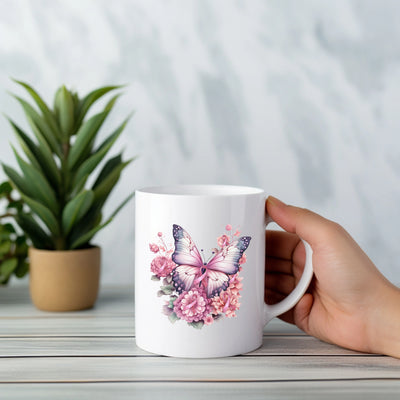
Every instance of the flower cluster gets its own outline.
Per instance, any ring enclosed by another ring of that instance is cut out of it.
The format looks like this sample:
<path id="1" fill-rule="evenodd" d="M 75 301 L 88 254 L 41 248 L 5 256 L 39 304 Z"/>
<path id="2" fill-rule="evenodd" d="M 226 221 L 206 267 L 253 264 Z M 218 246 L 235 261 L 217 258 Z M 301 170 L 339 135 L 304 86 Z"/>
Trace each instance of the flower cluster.
<path id="1" fill-rule="evenodd" d="M 242 279 L 239 275 L 242 270 L 242 265 L 247 261 L 244 252 L 239 261 L 240 267 L 236 273 L 229 275 L 225 274 L 229 280 L 225 289 L 221 289 L 215 296 L 207 296 L 207 278 L 201 279 L 203 272 L 200 268 L 197 276 L 189 290 L 184 290 L 179 293 L 175 288 L 174 283 L 174 271 L 178 266 L 172 259 L 172 255 L 175 250 L 173 245 L 166 244 L 163 233 L 158 232 L 158 242 L 149 244 L 149 249 L 155 256 L 151 262 L 150 269 L 153 274 L 151 278 L 152 280 L 161 282 L 161 286 L 157 296 L 169 296 L 163 308 L 163 311 L 172 323 L 178 320 L 186 321 L 189 325 L 199 329 L 206 325 L 210 325 L 222 317 L 232 318 L 236 316 L 236 312 L 240 307 L 240 292 L 242 289 Z M 238 239 L 240 233 L 237 229 L 233 234 L 231 224 L 225 227 L 226 233 L 217 238 L 217 248 L 212 249 L 213 254 L 217 254 L 224 251 L 227 247 L 235 243 Z"/>

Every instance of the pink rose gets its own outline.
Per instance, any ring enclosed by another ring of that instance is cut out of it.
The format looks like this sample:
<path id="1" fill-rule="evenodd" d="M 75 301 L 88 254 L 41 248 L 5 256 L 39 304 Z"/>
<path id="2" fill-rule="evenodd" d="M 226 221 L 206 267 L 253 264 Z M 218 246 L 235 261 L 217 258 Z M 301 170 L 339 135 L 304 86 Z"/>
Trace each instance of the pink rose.
<path id="1" fill-rule="evenodd" d="M 176 266 L 176 265 L 171 259 L 164 256 L 159 256 L 155 258 L 154 258 L 152 262 L 151 263 L 151 270 L 156 276 L 161 277 L 165 277 L 169 275 L 173 270 Z"/>
<path id="2" fill-rule="evenodd" d="M 218 246 L 222 248 L 228 245 L 229 243 L 229 237 L 225 234 L 223 234 L 223 235 L 217 238 L 217 240 Z"/>
<path id="3" fill-rule="evenodd" d="M 149 245 L 150 251 L 152 251 L 154 253 L 158 253 L 159 249 L 158 245 L 157 245 L 153 243 Z"/>
<path id="4" fill-rule="evenodd" d="M 232 227 L 229 223 L 228 226 L 227 224 L 225 228 L 226 230 L 227 231 L 231 231 L 232 229 Z"/>

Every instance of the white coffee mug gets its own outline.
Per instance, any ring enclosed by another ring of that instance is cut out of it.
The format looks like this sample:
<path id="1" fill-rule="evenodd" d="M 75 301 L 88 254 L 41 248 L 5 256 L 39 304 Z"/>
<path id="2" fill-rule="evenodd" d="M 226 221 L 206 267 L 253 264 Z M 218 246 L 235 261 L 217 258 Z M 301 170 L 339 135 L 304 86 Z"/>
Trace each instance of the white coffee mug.
<path id="1" fill-rule="evenodd" d="M 313 275 L 311 247 L 305 241 L 306 261 L 303 274 L 295 289 L 282 301 L 274 305 L 267 305 L 264 301 L 265 261 L 265 230 L 269 220 L 265 210 L 266 195 L 262 189 L 248 187 L 213 185 L 177 185 L 142 189 L 136 191 L 135 264 L 135 312 L 136 342 L 139 347 L 150 352 L 168 356 L 201 358 L 231 356 L 246 353 L 256 349 L 262 344 L 263 328 L 272 318 L 285 312 L 294 306 L 305 292 Z"/>

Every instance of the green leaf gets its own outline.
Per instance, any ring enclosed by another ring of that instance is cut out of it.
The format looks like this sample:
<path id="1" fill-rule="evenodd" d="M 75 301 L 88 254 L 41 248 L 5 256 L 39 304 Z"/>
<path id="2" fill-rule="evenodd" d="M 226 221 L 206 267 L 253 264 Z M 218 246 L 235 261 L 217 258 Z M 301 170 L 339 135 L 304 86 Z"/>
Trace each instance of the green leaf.
<path id="1" fill-rule="evenodd" d="M 19 278 L 21 278 L 27 274 L 29 270 L 29 265 L 26 261 L 25 259 L 19 259 L 18 261 L 18 265 L 15 271 L 15 275 Z"/>
<path id="2" fill-rule="evenodd" d="M 27 196 L 33 197 L 35 194 L 35 192 L 30 184 L 26 182 L 26 180 L 22 177 L 12 168 L 4 164 L 2 164 L 3 170 L 17 190 L 22 194 L 29 195 Z"/>
<path id="3" fill-rule="evenodd" d="M 8 119 L 21 146 L 28 158 L 35 167 L 46 175 L 51 182 L 53 186 L 57 188 L 61 182 L 61 177 L 57 165 L 54 160 L 51 150 L 47 143 L 41 135 L 39 131 L 38 133 L 40 138 L 40 145 L 38 146 L 9 118 Z"/>
<path id="4" fill-rule="evenodd" d="M 69 202 L 65 207 L 63 211 L 62 218 L 62 223 L 63 231 L 64 235 L 68 235 L 72 228 L 86 213 L 89 209 L 93 202 L 94 196 L 93 191 L 89 190 L 85 190 L 79 194 Z"/>
<path id="5" fill-rule="evenodd" d="M 106 226 L 112 221 L 117 214 L 134 195 L 134 193 L 132 193 L 121 203 L 107 220 L 106 222 L 100 225 L 100 221 L 96 224 L 94 228 L 85 233 L 83 233 L 73 240 L 72 244 L 70 248 L 73 249 L 89 243 L 89 242 L 99 230 L 103 229 Z M 76 233 L 75 236 L 77 236 Z"/>
<path id="6" fill-rule="evenodd" d="M 13 148 L 14 153 L 18 163 L 23 173 L 25 178 L 25 182 L 30 189 L 30 193 L 34 193 L 28 196 L 40 201 L 46 205 L 56 216 L 59 210 L 59 205 L 55 194 L 53 190 L 41 172 L 40 172 L 32 166 L 27 163 L 18 155 L 17 151 Z"/>
<path id="7" fill-rule="evenodd" d="M 113 133 L 109 135 L 99 147 L 96 152 L 83 163 L 79 168 L 77 172 L 75 177 L 74 182 L 80 181 L 84 175 L 89 174 L 96 168 L 105 156 L 123 131 L 131 116 L 128 117 Z"/>
<path id="8" fill-rule="evenodd" d="M 15 82 L 24 87 L 36 103 L 43 114 L 44 118 L 51 129 L 55 134 L 58 138 L 62 138 L 54 116 L 46 104 L 36 91 L 32 87 L 26 83 L 18 80 L 13 79 Z"/>
<path id="9" fill-rule="evenodd" d="M 178 319 L 179 321 L 179 317 L 175 314 L 177 313 L 173 312 L 168 316 L 168 320 L 169 319 L 171 323 L 175 323 Z"/>
<path id="10" fill-rule="evenodd" d="M 0 267 L 0 275 L 4 280 L 4 278 L 7 279 L 12 273 L 16 268 L 18 264 L 18 259 L 14 257 L 1 262 Z"/>
<path id="11" fill-rule="evenodd" d="M 6 181 L 0 184 L 0 197 L 7 196 L 9 196 L 10 195 L 12 191 L 12 187 L 10 183 Z"/>
<path id="12" fill-rule="evenodd" d="M 36 149 L 37 151 L 36 146 L 32 140 L 13 122 L 10 118 L 6 117 L 11 125 L 23 151 L 30 161 L 37 169 L 41 169 L 41 166 L 37 159 L 37 156 L 35 155 Z"/>
<path id="13" fill-rule="evenodd" d="M 11 234 L 14 233 L 16 233 L 14 226 L 10 223 L 5 223 L 7 224 L 2 225 L 2 228 L 7 232 Z"/>
<path id="14" fill-rule="evenodd" d="M 87 175 L 82 176 L 78 182 L 76 184 L 74 183 L 72 192 L 71 193 L 71 197 L 69 198 L 74 198 L 77 194 L 81 192 L 84 187 L 87 180 L 89 176 L 89 174 L 85 174 Z"/>
<path id="15" fill-rule="evenodd" d="M 119 212 L 130 200 L 130 199 L 134 197 L 135 193 L 136 192 L 134 192 L 127 196 L 127 197 L 115 210 L 111 215 L 110 218 L 113 219 Z"/>
<path id="16" fill-rule="evenodd" d="M 26 214 L 21 213 L 15 217 L 16 221 L 23 231 L 25 232 L 32 242 L 33 246 L 38 249 L 54 249 L 54 244 L 52 240 L 49 236 L 31 216 Z"/>
<path id="17" fill-rule="evenodd" d="M 120 85 L 118 86 L 108 86 L 99 88 L 91 92 L 84 97 L 81 101 L 78 110 L 78 116 L 76 124 L 77 128 L 81 124 L 88 111 L 93 104 L 94 103 L 103 96 L 109 92 L 116 89 L 122 88 L 125 85 Z"/>
<path id="18" fill-rule="evenodd" d="M 67 142 L 69 137 L 72 135 L 74 126 L 74 102 L 73 98 L 71 94 L 64 85 L 59 88 L 56 94 L 55 107 L 56 114 L 58 115 L 59 122 L 64 141 Z"/>
<path id="19" fill-rule="evenodd" d="M 28 252 L 28 246 L 26 242 L 26 238 L 25 235 L 23 235 L 17 237 L 15 243 L 16 247 L 15 251 L 15 255 L 21 257 L 26 257 Z"/>
<path id="20" fill-rule="evenodd" d="M 152 281 L 160 281 L 160 277 L 159 277 L 156 275 L 152 275 L 151 278 Z"/>
<path id="21" fill-rule="evenodd" d="M 188 323 L 188 325 L 193 327 L 197 329 L 201 329 L 204 325 L 204 322 L 202 321 L 197 321 L 199 322 L 194 322 Z"/>
<path id="22" fill-rule="evenodd" d="M 31 105 L 23 99 L 15 95 L 12 96 L 20 103 L 23 108 L 26 118 L 33 132 L 37 138 L 41 146 L 44 141 L 50 146 L 51 150 L 60 157 L 62 157 L 61 149 L 59 145 L 58 139 L 59 139 L 57 135 L 47 123 Z"/>
<path id="23" fill-rule="evenodd" d="M 0 256 L 4 256 L 6 254 L 10 252 L 12 244 L 10 240 L 7 240 L 0 243 Z"/>
<path id="24" fill-rule="evenodd" d="M 35 200 L 24 195 L 21 196 L 25 202 L 31 209 L 43 222 L 48 228 L 53 235 L 57 236 L 60 234 L 60 230 L 58 222 L 56 218 L 53 214 L 50 209 L 46 207 L 42 204 Z"/>
<path id="25" fill-rule="evenodd" d="M 6 208 L 9 209 L 16 209 L 18 211 L 22 211 L 23 207 L 23 205 L 22 201 L 18 200 L 19 201 L 13 201 L 9 202 Z"/>
<path id="26" fill-rule="evenodd" d="M 114 187 L 118 181 L 122 171 L 133 159 L 121 163 L 115 166 L 108 174 L 108 175 L 104 177 L 102 181 L 96 186 L 96 182 L 93 188 L 95 195 L 95 201 L 103 204 Z"/>
<path id="27" fill-rule="evenodd" d="M 88 149 L 93 140 L 108 114 L 108 111 L 104 111 L 93 116 L 80 127 L 76 135 L 76 140 L 69 153 L 68 158 L 68 168 L 73 169 L 78 162 L 82 156 Z"/>
<path id="28" fill-rule="evenodd" d="M 83 246 L 88 244 L 95 234 L 106 226 L 111 222 L 111 218 L 104 223 L 95 227 L 85 234 L 80 237 L 76 240 L 74 241 L 70 247 L 71 250 L 76 249 Z"/>
<path id="29" fill-rule="evenodd" d="M 100 185 L 100 184 L 110 173 L 115 167 L 122 163 L 122 153 L 121 153 L 116 156 L 108 160 L 105 165 L 104 165 L 95 182 L 93 186 L 93 188 L 95 188 Z"/>

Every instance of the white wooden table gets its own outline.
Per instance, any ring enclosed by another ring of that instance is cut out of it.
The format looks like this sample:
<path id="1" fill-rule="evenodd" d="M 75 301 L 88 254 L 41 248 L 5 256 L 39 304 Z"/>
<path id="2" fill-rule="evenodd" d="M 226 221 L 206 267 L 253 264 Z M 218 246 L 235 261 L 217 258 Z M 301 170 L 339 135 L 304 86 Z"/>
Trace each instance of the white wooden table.
<path id="1" fill-rule="evenodd" d="M 91 310 L 73 313 L 47 313 L 36 310 L 30 303 L 28 288 L 22 287 L 0 288 L 0 399 L 129 399 L 208 399 L 212 398 L 247 399 L 303 399 L 336 399 L 340 397 L 355 399 L 400 399 L 400 360 L 383 356 L 358 353 L 327 344 L 306 335 L 301 331 L 276 319 L 266 327 L 263 347 L 256 351 L 242 356 L 218 359 L 177 359 L 152 355 L 137 348 L 135 342 L 133 303 L 133 289 L 125 287 L 110 287 L 102 289 L 96 307 Z"/>

